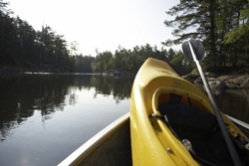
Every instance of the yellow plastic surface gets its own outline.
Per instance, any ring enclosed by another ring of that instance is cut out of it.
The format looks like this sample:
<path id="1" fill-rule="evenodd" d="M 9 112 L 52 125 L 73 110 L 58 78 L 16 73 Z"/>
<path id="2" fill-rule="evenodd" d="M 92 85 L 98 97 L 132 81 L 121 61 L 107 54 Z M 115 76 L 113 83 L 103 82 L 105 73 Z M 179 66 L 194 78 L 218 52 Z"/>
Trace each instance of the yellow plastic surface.
<path id="1" fill-rule="evenodd" d="M 195 107 L 213 113 L 212 107 L 208 98 L 203 92 L 194 86 L 194 85 L 178 76 L 168 64 L 162 61 L 150 58 L 148 58 L 141 67 L 136 76 L 133 85 L 131 96 L 131 113 L 130 122 L 131 132 L 132 150 L 133 166 L 144 166 L 181 165 L 181 166 L 188 165 L 192 166 L 199 165 L 192 157 L 184 146 L 172 133 L 164 122 L 158 118 L 149 118 L 150 113 L 159 113 L 157 110 L 157 106 L 160 100 L 167 100 L 167 94 L 172 93 L 178 94 L 191 100 Z M 238 130 L 228 119 L 224 118 L 226 122 L 236 131 Z M 162 94 L 166 94 L 164 99 L 159 98 Z M 239 131 L 238 131 L 241 135 L 245 135 Z"/>

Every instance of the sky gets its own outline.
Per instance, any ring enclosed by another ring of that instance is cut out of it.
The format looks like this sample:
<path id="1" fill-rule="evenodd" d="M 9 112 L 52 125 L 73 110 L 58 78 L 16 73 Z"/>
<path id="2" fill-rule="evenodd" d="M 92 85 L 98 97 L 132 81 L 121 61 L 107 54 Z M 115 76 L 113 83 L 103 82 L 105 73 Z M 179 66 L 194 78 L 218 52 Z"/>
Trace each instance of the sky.
<path id="1" fill-rule="evenodd" d="M 167 19 L 172 19 L 165 12 L 175 5 L 179 3 L 179 0 L 69 0 L 12 0 L 6 1 L 10 3 L 9 8 L 14 12 L 14 16 L 18 16 L 23 20 L 27 21 L 36 30 L 41 30 L 41 26 L 48 25 L 59 35 L 63 35 L 68 44 L 76 41 L 79 54 L 95 56 L 96 54 L 96 49 L 98 52 L 111 51 L 113 52 L 120 47 L 127 49 L 131 49 L 136 46 L 142 46 L 147 44 L 147 43 L 154 47 L 155 45 L 160 50 L 162 46 L 161 42 L 173 37 L 171 36 L 172 29 L 165 26 L 163 22 Z M 179 49 L 179 46 L 173 46 L 174 49 Z"/>

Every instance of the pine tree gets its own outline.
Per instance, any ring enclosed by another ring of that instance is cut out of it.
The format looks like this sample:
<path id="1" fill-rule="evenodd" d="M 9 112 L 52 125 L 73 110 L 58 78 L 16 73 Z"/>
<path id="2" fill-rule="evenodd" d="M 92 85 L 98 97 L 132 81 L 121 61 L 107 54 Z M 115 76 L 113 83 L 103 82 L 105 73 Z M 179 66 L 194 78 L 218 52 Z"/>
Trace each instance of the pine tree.
<path id="1" fill-rule="evenodd" d="M 209 55 L 209 59 L 215 63 L 212 65 L 216 65 L 219 63 L 217 55 L 217 43 L 216 26 L 216 22 L 217 0 L 208 0 L 204 1 L 198 0 L 181 0 L 179 4 L 173 7 L 169 11 L 165 12 L 171 16 L 175 16 L 174 20 L 166 20 L 164 25 L 177 28 L 172 33 L 176 38 L 172 40 L 168 40 L 163 44 L 179 44 L 186 40 L 193 39 L 198 39 L 203 40 L 206 50 Z"/>

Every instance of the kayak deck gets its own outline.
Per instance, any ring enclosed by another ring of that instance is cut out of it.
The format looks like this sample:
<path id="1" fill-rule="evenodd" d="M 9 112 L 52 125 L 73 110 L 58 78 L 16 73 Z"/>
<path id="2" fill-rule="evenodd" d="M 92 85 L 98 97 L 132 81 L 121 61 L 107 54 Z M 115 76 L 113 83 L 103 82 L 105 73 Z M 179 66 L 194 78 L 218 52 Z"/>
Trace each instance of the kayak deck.
<path id="1" fill-rule="evenodd" d="M 170 165 L 195 165 L 212 163 L 213 164 L 232 164 L 227 148 L 216 121 L 211 103 L 207 96 L 199 89 L 194 85 L 178 76 L 170 66 L 164 62 L 150 58 L 147 59 L 138 72 L 134 81 L 131 97 L 131 129 L 132 151 L 133 165 L 163 165 L 166 163 Z M 232 138 L 241 137 L 247 141 L 248 139 L 232 122 L 222 115 Z M 188 142 L 192 147 L 198 158 L 192 154 L 183 142 Z M 242 161 L 245 159 L 243 154 L 246 147 L 243 147 L 242 157 Z"/>
<path id="2" fill-rule="evenodd" d="M 158 109 L 163 119 L 167 126 L 173 133 L 175 137 L 183 142 L 187 142 L 191 149 L 191 156 L 195 159 L 200 163 L 204 165 L 230 165 L 232 162 L 229 152 L 216 119 L 214 115 L 204 110 L 196 109 L 192 104 L 189 98 L 189 103 L 182 103 L 183 97 L 172 93 L 167 95 L 169 95 L 169 101 L 158 104 Z M 243 155 L 241 151 L 241 156 Z M 164 96 L 165 99 L 165 93 Z"/>

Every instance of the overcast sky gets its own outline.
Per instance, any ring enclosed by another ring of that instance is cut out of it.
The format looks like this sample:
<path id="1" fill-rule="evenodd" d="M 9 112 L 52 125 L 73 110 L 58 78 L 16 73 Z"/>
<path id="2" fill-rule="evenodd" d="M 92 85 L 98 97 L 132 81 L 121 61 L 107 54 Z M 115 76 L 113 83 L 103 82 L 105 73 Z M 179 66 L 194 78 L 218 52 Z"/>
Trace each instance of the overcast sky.
<path id="1" fill-rule="evenodd" d="M 163 23 L 165 19 L 170 18 L 165 13 L 168 9 L 177 4 L 180 0 L 69 0 L 9 0 L 9 8 L 22 19 L 27 21 L 36 30 L 41 30 L 42 25 L 49 25 L 58 35 L 64 35 L 64 39 L 70 43 L 75 40 L 79 45 L 77 50 L 84 55 L 90 55 L 94 56 L 96 53 L 96 49 L 100 52 L 106 51 L 106 50 L 114 52 L 120 46 L 127 49 L 131 49 L 135 46 L 145 45 L 147 43 L 153 46 L 157 45 L 158 49 L 162 47 L 161 43 L 169 38 L 172 38 L 172 29 L 166 27 Z"/>

